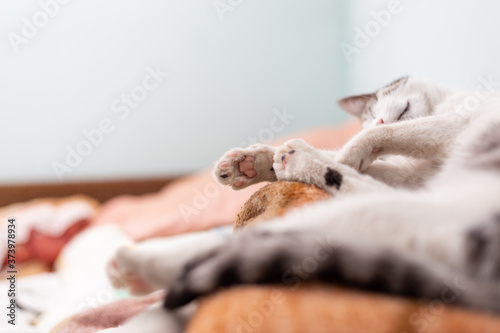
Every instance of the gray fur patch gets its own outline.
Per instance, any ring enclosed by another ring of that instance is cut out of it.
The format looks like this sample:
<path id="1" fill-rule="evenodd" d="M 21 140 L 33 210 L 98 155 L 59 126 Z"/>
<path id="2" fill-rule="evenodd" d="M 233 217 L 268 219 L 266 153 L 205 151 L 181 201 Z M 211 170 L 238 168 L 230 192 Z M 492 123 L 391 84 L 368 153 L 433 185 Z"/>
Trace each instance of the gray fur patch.
<path id="1" fill-rule="evenodd" d="M 498 124 L 493 123 L 485 130 L 480 133 L 466 148 L 466 153 L 465 162 L 467 166 L 475 168 L 488 169 L 498 169 L 500 172 L 500 132 L 498 129 Z"/>

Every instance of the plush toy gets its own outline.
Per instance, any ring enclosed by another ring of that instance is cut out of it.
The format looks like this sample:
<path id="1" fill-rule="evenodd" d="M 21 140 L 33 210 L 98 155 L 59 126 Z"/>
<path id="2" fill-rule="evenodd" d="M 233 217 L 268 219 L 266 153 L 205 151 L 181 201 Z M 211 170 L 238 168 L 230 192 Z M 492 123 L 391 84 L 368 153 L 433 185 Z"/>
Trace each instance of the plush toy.
<path id="1" fill-rule="evenodd" d="M 251 223 L 256 223 L 268 220 L 275 217 L 284 215 L 289 209 L 307 204 L 316 201 L 324 200 L 331 197 L 329 194 L 313 185 L 303 183 L 286 181 L 277 181 L 266 186 L 253 194 L 242 207 L 236 218 L 234 228 L 239 229 Z"/>

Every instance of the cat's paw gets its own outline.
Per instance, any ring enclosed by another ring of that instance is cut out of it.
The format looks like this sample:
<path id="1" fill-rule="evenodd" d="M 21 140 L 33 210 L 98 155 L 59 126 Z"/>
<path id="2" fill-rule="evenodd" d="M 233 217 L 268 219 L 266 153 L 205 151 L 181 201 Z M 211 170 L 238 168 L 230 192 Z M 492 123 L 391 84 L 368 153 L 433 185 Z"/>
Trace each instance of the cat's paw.
<path id="1" fill-rule="evenodd" d="M 141 269 L 141 258 L 139 253 L 136 249 L 135 245 L 120 248 L 115 255 L 115 257 L 111 259 L 106 268 L 107 275 L 113 286 L 118 289 L 128 289 L 132 295 L 143 295 L 148 294 L 156 290 L 149 281 L 140 275 Z"/>
<path id="2" fill-rule="evenodd" d="M 273 157 L 276 148 L 262 144 L 256 144 L 244 149 L 240 148 L 236 148 L 229 151 L 217 162 L 214 170 L 214 174 L 219 183 L 230 186 L 236 190 L 244 188 L 250 185 L 265 181 L 276 181 L 276 176 L 273 167 Z"/>
<path id="3" fill-rule="evenodd" d="M 307 160 L 314 156 L 316 152 L 314 148 L 309 145 L 302 139 L 291 139 L 284 143 L 282 146 L 278 147 L 274 155 L 274 160 L 273 167 L 276 173 L 278 179 L 282 180 L 289 175 L 302 170 L 307 165 Z"/>
<path id="4" fill-rule="evenodd" d="M 336 157 L 336 161 L 340 163 L 348 166 L 360 172 L 362 172 L 376 160 L 381 154 L 383 147 L 374 145 L 374 140 L 370 140 L 368 135 L 363 137 L 355 138 L 349 142 L 337 153 Z"/>
<path id="5" fill-rule="evenodd" d="M 341 169 L 345 168 L 345 166 L 340 166 L 332 160 L 333 152 L 329 152 L 329 156 L 325 155 L 326 152 L 316 149 L 300 139 L 293 139 L 288 141 L 282 146 L 278 148 L 275 154 L 273 167 L 279 180 L 297 181 L 317 186 L 331 192 L 330 190 L 339 189 L 343 178 Z"/>
<path id="6" fill-rule="evenodd" d="M 167 289 L 175 282 L 182 272 L 185 266 L 191 259 L 209 251 L 225 243 L 227 230 L 223 228 L 217 231 L 194 232 L 163 238 L 150 239 L 134 245 L 120 248 L 108 265 L 106 270 L 110 280 L 115 288 L 127 288 L 134 294 L 145 294 L 153 291 Z"/>

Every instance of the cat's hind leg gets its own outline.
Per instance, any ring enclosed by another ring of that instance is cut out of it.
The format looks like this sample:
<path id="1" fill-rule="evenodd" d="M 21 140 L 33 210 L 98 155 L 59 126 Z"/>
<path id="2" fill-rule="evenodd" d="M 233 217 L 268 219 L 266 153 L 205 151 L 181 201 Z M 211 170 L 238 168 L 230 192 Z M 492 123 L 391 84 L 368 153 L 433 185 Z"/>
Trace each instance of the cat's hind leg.
<path id="1" fill-rule="evenodd" d="M 441 299 L 452 294 L 454 304 L 500 313 L 500 286 L 498 282 L 498 229 L 498 217 L 485 226 L 493 227 L 489 229 L 476 228 L 470 229 L 471 224 L 465 223 L 456 229 L 445 228 L 447 239 L 442 239 L 443 228 L 430 228 L 449 210 L 446 206 L 436 215 L 425 214 L 430 219 L 421 221 L 426 226 L 419 237 L 414 236 L 421 226 L 409 225 L 407 230 L 397 236 L 387 232 L 386 222 L 391 219 L 403 225 L 411 220 L 420 221 L 420 217 L 408 217 L 407 209 L 379 211 L 376 220 L 366 219 L 366 223 L 373 223 L 379 234 L 387 234 L 382 241 L 373 236 L 374 232 L 367 232 L 359 238 L 346 236 L 340 229 L 313 228 L 306 218 L 314 211 L 296 211 L 294 218 L 301 218 L 302 224 L 286 225 L 288 221 L 270 222 L 235 234 L 223 245 L 190 262 L 176 283 L 172 285 L 164 304 L 167 309 L 174 309 L 188 303 L 197 298 L 211 293 L 220 288 L 243 284 L 262 284 L 281 283 L 287 285 L 293 290 L 299 287 L 302 281 L 313 280 L 328 283 L 340 283 L 369 290 L 428 299 Z M 342 220 L 348 224 L 357 224 L 370 209 L 374 209 L 373 205 L 351 206 L 351 217 L 340 214 L 341 210 L 332 210 L 332 217 L 327 220 Z M 357 231 L 362 232 L 361 228 L 354 228 L 348 235 Z M 450 257 L 456 257 L 456 263 L 449 263 Z M 397 239 L 391 244 L 387 239 Z M 328 207 L 325 201 L 322 208 Z M 465 240 L 467 247 L 462 248 Z"/>
<path id="2" fill-rule="evenodd" d="M 246 148 L 235 148 L 229 151 L 222 156 L 215 165 L 214 174 L 219 183 L 231 186 L 235 191 L 257 183 L 267 181 L 269 182 L 276 181 L 276 175 L 273 169 L 273 158 L 276 148 L 265 144 L 256 144 Z"/>
<path id="3" fill-rule="evenodd" d="M 224 229 L 224 232 L 211 231 L 191 233 L 184 235 L 149 240 L 135 245 L 120 248 L 108 265 L 107 272 L 109 278 L 115 288 L 128 288 L 132 294 L 138 295 L 147 294 L 157 290 L 168 289 L 171 284 L 178 278 L 186 262 L 199 255 L 216 248 L 224 242 L 229 232 Z"/>
<path id="4" fill-rule="evenodd" d="M 325 237 L 325 230 L 303 230 L 299 232 L 292 230 L 284 230 L 277 232 L 255 229 L 235 235 L 226 245 L 190 263 L 181 277 L 166 296 L 165 308 L 173 309 L 188 303 L 196 298 L 210 293 L 221 287 L 227 287 L 240 284 L 259 284 L 282 283 L 288 286 L 293 290 L 299 287 L 302 281 L 313 280 L 327 282 L 340 282 L 348 285 L 410 296 L 423 296 L 432 297 L 440 293 L 442 285 L 442 277 L 436 272 L 428 270 L 417 261 L 402 257 L 375 244 L 364 242 L 357 246 L 346 246 L 336 242 L 333 238 Z"/>

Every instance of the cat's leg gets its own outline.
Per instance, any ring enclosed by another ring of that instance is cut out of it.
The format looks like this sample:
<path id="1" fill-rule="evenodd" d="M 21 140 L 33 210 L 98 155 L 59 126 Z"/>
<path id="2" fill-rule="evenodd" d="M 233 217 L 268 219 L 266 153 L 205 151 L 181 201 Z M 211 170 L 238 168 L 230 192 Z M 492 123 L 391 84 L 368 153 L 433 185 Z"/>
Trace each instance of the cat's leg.
<path id="1" fill-rule="evenodd" d="M 332 151 L 319 150 L 309 145 L 302 139 L 293 139 L 288 141 L 283 145 L 277 148 L 274 158 L 273 168 L 275 171 L 278 180 L 298 181 L 314 185 L 326 191 L 331 194 L 350 193 L 357 191 L 361 192 L 378 191 L 388 188 L 387 186 L 367 175 L 363 175 L 347 166 L 336 162 L 334 157 L 336 152 Z"/>
<path id="2" fill-rule="evenodd" d="M 214 171 L 214 175 L 219 182 L 224 185 L 230 185 L 235 191 L 257 183 L 267 181 L 271 182 L 277 180 L 273 167 L 273 157 L 277 148 L 263 144 L 256 144 L 246 148 L 236 148 L 229 151 L 222 156 L 217 162 Z"/>
<path id="3" fill-rule="evenodd" d="M 418 158 L 429 159 L 437 159 L 445 157 L 449 151 L 450 146 L 456 138 L 458 133 L 463 130 L 465 124 L 469 123 L 470 117 L 463 116 L 438 115 L 426 117 L 379 126 L 362 131 L 350 140 L 337 154 L 337 160 L 341 163 L 345 164 L 359 171 L 363 171 L 376 159 L 380 156 L 387 155 L 401 155 Z"/>
<path id="4" fill-rule="evenodd" d="M 149 240 L 133 245 L 120 248 L 108 265 L 107 272 L 109 278 L 115 288 L 128 288 L 131 293 L 138 295 L 147 294 L 154 291 L 162 289 L 168 289 L 180 274 L 185 264 L 194 257 L 219 246 L 230 233 L 224 229 L 220 231 L 211 231 L 191 233 L 183 235 Z"/>
<path id="5" fill-rule="evenodd" d="M 453 292 L 457 304 L 469 305 L 488 310 L 500 312 L 500 286 L 498 276 L 488 273 L 482 277 L 474 273 L 474 266 L 481 256 L 481 269 L 496 274 L 499 266 L 499 258 L 485 255 L 484 244 L 493 252 L 498 250 L 498 232 L 493 235 L 485 229 L 488 224 L 477 224 L 466 204 L 446 203 L 446 197 L 438 205 L 439 199 L 427 193 L 416 195 L 404 193 L 391 193 L 389 197 L 366 196 L 359 200 L 351 198 L 326 202 L 288 214 L 285 218 L 257 226 L 233 235 L 224 245 L 191 262 L 167 295 L 165 306 L 170 309 L 185 304 L 198 297 L 212 292 L 220 287 L 244 283 L 283 283 L 295 289 L 304 280 L 319 280 L 325 282 L 338 282 L 368 289 L 412 296 L 439 299 L 445 293 L 447 297 Z M 484 232 L 477 234 L 478 227 Z"/>
<path id="6" fill-rule="evenodd" d="M 278 180 L 299 181 L 314 185 L 325 190 L 331 194 L 349 192 L 356 190 L 375 190 L 373 189 L 386 187 L 369 176 L 362 175 L 348 167 L 335 161 L 335 152 L 316 149 L 300 139 L 292 139 L 279 147 L 257 144 L 245 149 L 236 148 L 226 153 L 216 164 L 214 173 L 220 183 L 231 186 L 236 190 L 264 181 L 273 181 Z"/>
<path id="7" fill-rule="evenodd" d="M 439 171 L 442 165 L 442 161 L 434 159 L 430 160 L 416 159 L 400 156 L 390 156 L 382 159 L 378 159 L 368 166 L 364 172 L 364 174 L 368 175 L 392 187 L 413 189 L 420 188 Z"/>

